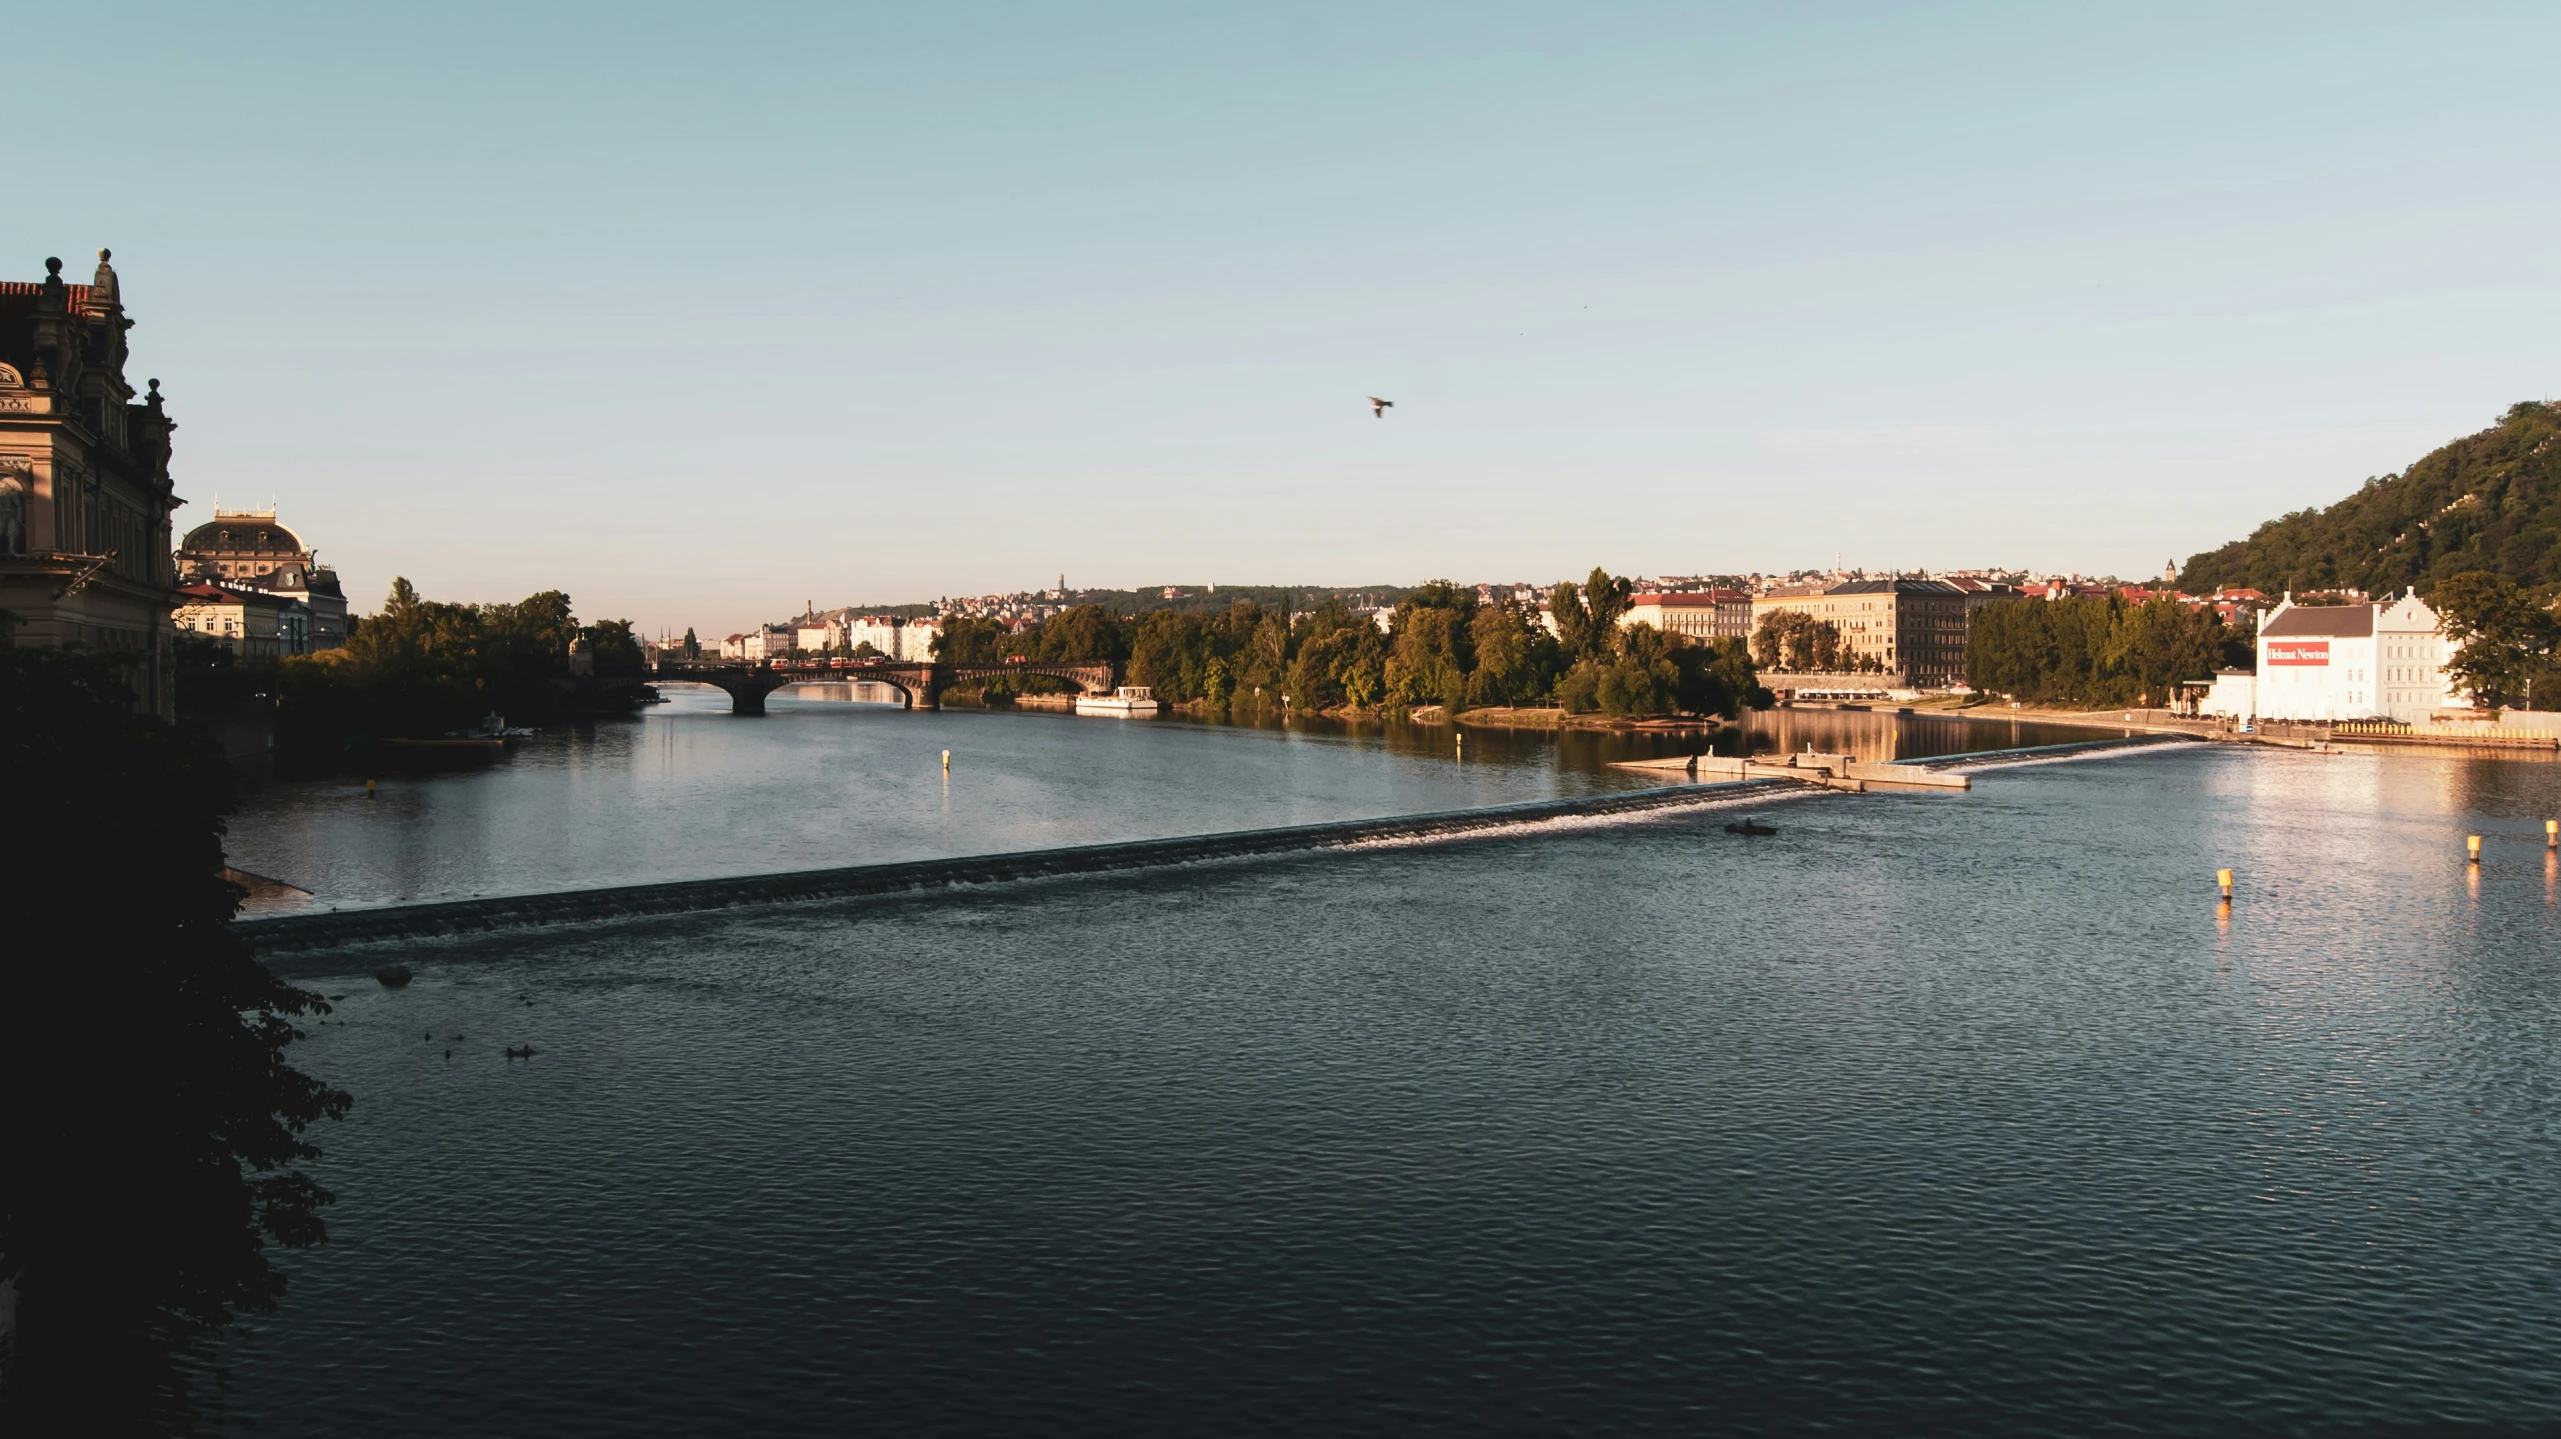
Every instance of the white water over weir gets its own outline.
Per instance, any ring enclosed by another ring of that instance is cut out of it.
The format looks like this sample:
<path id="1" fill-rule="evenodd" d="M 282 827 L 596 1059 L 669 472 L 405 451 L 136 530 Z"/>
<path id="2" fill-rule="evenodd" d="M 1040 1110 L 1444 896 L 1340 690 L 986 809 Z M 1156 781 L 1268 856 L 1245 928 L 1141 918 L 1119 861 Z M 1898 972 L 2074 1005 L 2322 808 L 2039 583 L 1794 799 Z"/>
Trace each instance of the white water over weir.
<path id="1" fill-rule="evenodd" d="M 1518 837 L 1527 826 L 1633 817 L 1767 799 L 1771 792 L 1805 793 L 1801 785 L 1757 776 L 1737 781 L 1674 784 L 1606 795 L 1483 806 L 1463 810 L 1065 847 L 710 879 L 639 884 L 237 920 L 232 927 L 281 973 L 321 972 L 330 966 L 278 958 L 394 942 L 765 905 L 893 897 L 964 887 L 1139 870 L 1289 853 L 1480 837 Z M 2133 747 L 2165 741 L 2150 737 L 1949 756 L 1927 766 Z"/>
<path id="2" fill-rule="evenodd" d="M 1541 821 L 1631 815 L 1732 801 L 1785 785 L 1767 779 L 1739 783 L 1683 784 L 1602 796 L 1496 805 L 1458 811 L 915 861 L 882 863 L 793 872 L 427 903 L 332 913 L 287 915 L 235 921 L 233 928 L 263 956 L 329 950 L 366 944 L 769 904 L 895 896 L 959 887 L 1136 870 L 1386 841 L 1461 837 L 1472 831 L 1515 833 L 1520 826 Z"/>

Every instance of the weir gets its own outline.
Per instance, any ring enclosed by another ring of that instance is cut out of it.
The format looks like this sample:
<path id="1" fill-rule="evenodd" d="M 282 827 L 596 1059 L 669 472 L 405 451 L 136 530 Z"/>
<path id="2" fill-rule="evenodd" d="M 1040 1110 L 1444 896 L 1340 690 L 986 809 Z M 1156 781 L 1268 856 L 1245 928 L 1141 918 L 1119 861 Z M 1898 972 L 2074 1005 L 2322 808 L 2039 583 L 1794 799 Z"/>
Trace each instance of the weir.
<path id="1" fill-rule="evenodd" d="M 1861 791 L 1874 781 L 1828 774 L 1829 764 L 1792 773 L 1771 764 L 1719 760 L 1702 766 L 1701 780 L 1616 794 L 1516 803 L 1453 811 L 1014 852 L 697 880 L 632 885 L 234 920 L 232 927 L 281 974 L 335 972 L 326 965 L 273 958 L 391 942 L 772 904 L 920 894 L 945 889 L 1357 846 L 1387 841 L 1453 838 L 1549 820 L 1645 813 L 1803 784 L 1818 767 L 1835 789 Z M 1972 768 L 2195 741 L 2173 735 L 2145 735 L 2085 742 L 1953 754 L 1887 765 L 1859 765 L 1857 771 L 1896 770 L 1892 788 L 1959 787 L 1960 776 L 1930 773 L 1958 766 Z M 1686 763 L 1676 758 L 1630 766 L 1650 769 Z M 1730 766 L 1740 772 L 1719 782 L 1708 778 Z"/>
<path id="2" fill-rule="evenodd" d="M 1697 755 L 1612 763 L 1611 768 L 1659 772 L 1680 772 L 1704 781 L 1712 778 L 1785 780 L 1852 792 L 1864 792 L 1871 788 L 1968 790 L 1972 783 L 1961 771 L 2087 753 L 2192 742 L 2187 736 L 2148 734 L 2116 738 L 1882 762 L 1861 762 L 1854 755 L 1811 751 L 1750 758 Z"/>
<path id="3" fill-rule="evenodd" d="M 231 927 L 263 957 L 339 949 L 358 945 L 769 904 L 900 895 L 1043 878 L 1143 870 L 1187 863 L 1318 850 L 1368 842 L 1449 837 L 1554 819 L 1634 814 L 1732 797 L 1769 787 L 1774 781 L 1756 778 L 1738 782 L 1675 784 L 1618 794 L 1497 805 L 1463 810 L 1082 846 L 701 880 L 646 884 L 238 920 Z M 279 974 L 327 971 L 271 960 Z"/>

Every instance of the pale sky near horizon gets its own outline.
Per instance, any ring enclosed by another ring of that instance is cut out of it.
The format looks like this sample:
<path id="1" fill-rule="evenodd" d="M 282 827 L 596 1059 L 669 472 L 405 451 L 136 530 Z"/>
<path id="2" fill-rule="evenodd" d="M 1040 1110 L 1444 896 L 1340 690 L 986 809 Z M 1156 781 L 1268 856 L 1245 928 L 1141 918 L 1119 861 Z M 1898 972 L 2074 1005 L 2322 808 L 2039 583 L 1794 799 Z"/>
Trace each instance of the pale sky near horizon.
<path id="1" fill-rule="evenodd" d="M 2560 6 L 563 6 L 5 5 L 18 159 L 0 230 L 0 278 L 38 279 L 50 253 L 80 280 L 111 245 L 134 319 L 135 378 L 160 376 L 175 417 L 181 524 L 272 497 L 370 610 L 397 573 L 439 599 L 506 599 L 562 587 L 583 615 L 714 633 L 820 606 L 1071 584 L 1368 583 L 1760 570 L 2015 565 L 2140 575 L 2352 488 L 2561 385 Z"/>

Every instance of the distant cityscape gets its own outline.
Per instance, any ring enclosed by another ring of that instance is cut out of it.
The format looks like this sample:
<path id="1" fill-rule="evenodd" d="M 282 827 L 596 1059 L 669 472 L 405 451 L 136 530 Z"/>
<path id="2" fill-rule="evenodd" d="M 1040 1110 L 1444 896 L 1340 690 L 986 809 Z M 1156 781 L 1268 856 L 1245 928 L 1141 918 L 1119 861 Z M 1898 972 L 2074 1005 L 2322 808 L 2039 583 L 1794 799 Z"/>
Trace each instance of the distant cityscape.
<path id="1" fill-rule="evenodd" d="M 1340 599 L 1355 613 L 1386 629 L 1396 603 L 1412 586 L 1163 585 L 1132 589 L 1070 589 L 1064 575 L 1050 588 L 881 605 L 804 606 L 799 614 L 742 631 L 696 637 L 702 654 L 752 660 L 792 653 L 841 653 L 866 643 L 885 658 L 920 659 L 945 620 L 967 617 L 1025 631 L 1077 605 L 1096 604 L 1124 615 L 1158 609 L 1214 610 L 1244 598 L 1278 609 L 1286 600 L 1293 616 L 1329 599 Z M 1694 574 L 1633 577 L 1635 611 L 1627 619 L 1695 637 L 1747 637 L 1758 614 L 1820 596 L 1853 594 L 1852 586 L 1904 585 L 1903 594 L 1959 594 L 1972 606 L 2003 598 L 2054 599 L 2113 595 L 2138 604 L 2163 597 L 2210 609 L 2230 625 L 2269 607 L 2269 598 L 2256 589 L 2226 587 L 2198 596 L 2178 590 L 2174 563 L 2157 583 L 2126 583 L 2112 576 L 2002 568 L 1877 573 L 1856 568 L 1739 574 Z M 1511 603 L 1534 613 L 1552 634 L 1556 627 L 1549 599 L 1554 586 L 1518 580 L 1474 583 L 1479 604 Z M 663 647 L 681 642 L 682 633 L 662 630 L 653 643 Z M 2356 591 L 2338 591 L 2321 597 L 2353 602 L 2366 597 Z M 1917 583 L 1944 590 L 1907 588 Z"/>
<path id="2" fill-rule="evenodd" d="M 0 610 L 14 640 L 135 655 L 137 699 L 153 713 L 174 715 L 173 645 L 209 641 L 250 662 L 273 662 L 343 648 L 357 626 L 339 574 L 275 509 L 221 509 L 171 544 L 170 418 L 155 378 L 140 395 L 126 378 L 128 320 L 118 277 L 103 250 L 88 285 L 70 284 L 52 259 L 42 281 L 0 283 Z M 1763 669 L 1814 668 L 1778 691 L 1834 700 L 1923 692 L 1969 693 L 1969 640 L 1974 615 L 1995 601 L 2109 599 L 2140 607 L 2167 600 L 2255 643 L 2257 668 L 2180 680 L 2183 704 L 2203 713 L 2313 720 L 2416 719 L 2458 702 L 2436 613 L 2412 594 L 2375 601 L 2355 589 L 2281 597 L 2230 585 L 2189 593 L 2172 561 L 2155 581 L 2006 567 L 1887 573 L 1853 568 L 1636 577 L 1617 620 L 1693 641 L 1754 643 Z M 817 605 L 752 628 L 636 637 L 645 664 L 672 653 L 753 664 L 812 655 L 937 664 L 945 628 L 962 621 L 1021 634 L 1082 605 L 1127 618 L 1164 610 L 1221 612 L 1242 601 L 1290 626 L 1320 606 L 1337 604 L 1389 633 L 1399 603 L 1419 586 L 1298 587 L 1170 584 L 1139 589 L 1073 588 L 1063 573 L 1047 588 L 890 604 Z M 1472 585 L 1479 606 L 1511 606 L 1556 637 L 1555 586 L 1503 579 Z M 1825 636 L 1810 668 L 1769 645 L 1773 621 L 1793 615 Z"/>
<path id="3" fill-rule="evenodd" d="M 2188 685 L 2180 704 L 2198 715 L 2312 721 L 2375 719 L 2414 723 L 2459 700 L 2445 670 L 2452 649 L 2437 632 L 2437 616 L 2413 596 L 2377 603 L 2355 589 L 2272 598 L 2252 587 L 2222 587 L 2200 595 L 2181 590 L 2174 562 L 2155 583 L 2127 583 L 2115 577 L 1999 568 L 1879 576 L 1855 569 L 1636 577 L 1622 624 L 1641 624 L 1695 640 L 1750 640 L 1773 616 L 1790 611 L 1833 625 L 1839 637 L 1837 673 L 1782 679 L 1791 698 L 1866 699 L 1967 692 L 1967 644 L 1975 611 L 2004 600 L 2114 599 L 2137 605 L 2169 600 L 2257 638 L 2258 667 L 2232 667 Z M 765 663 L 816 656 L 869 657 L 900 663 L 934 663 L 946 621 L 968 619 L 1024 633 L 1078 605 L 1098 605 L 1120 614 L 1152 610 L 1211 610 L 1242 601 L 1289 608 L 1293 621 L 1315 603 L 1337 600 L 1387 634 L 1405 587 L 1158 586 L 1140 590 L 1071 589 L 1063 574 L 1055 587 L 891 605 L 804 606 L 795 617 L 713 637 L 662 634 L 642 644 L 650 664 L 669 656 Z M 181 602 L 172 616 L 175 629 L 220 642 L 246 660 L 271 660 L 340 648 L 349 634 L 349 606 L 337 575 L 275 510 L 221 511 L 189 531 L 173 555 Z M 1473 585 L 1478 603 L 1517 605 L 1553 636 L 1560 632 L 1548 587 L 1512 580 Z"/>

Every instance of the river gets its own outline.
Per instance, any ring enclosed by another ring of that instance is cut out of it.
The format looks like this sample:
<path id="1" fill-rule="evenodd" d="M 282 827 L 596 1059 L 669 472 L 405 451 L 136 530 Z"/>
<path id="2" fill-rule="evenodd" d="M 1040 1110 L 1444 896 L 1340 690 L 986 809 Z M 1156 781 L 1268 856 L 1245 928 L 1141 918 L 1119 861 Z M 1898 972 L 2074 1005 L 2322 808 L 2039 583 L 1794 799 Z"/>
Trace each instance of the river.
<path id="1" fill-rule="evenodd" d="M 1696 738 L 1649 733 L 1468 728 L 1464 754 L 1450 727 L 1311 719 L 1240 724 L 1082 717 L 1051 711 L 949 709 L 933 713 L 776 694 L 765 718 L 730 716 L 727 695 L 705 686 L 668 686 L 669 701 L 633 719 L 536 735 L 487 768 L 413 776 L 344 777 L 273 782 L 250 793 L 227 838 L 232 865 L 314 893 L 297 907 L 346 908 L 920 859 L 1464 808 L 1473 805 L 1568 796 L 1654 783 L 1608 763 L 1682 753 Z M 2084 730 L 1822 711 L 1779 711 L 1750 717 L 1750 733 L 1763 748 L 1846 747 L 1882 759 L 2090 737 Z M 1719 745 L 1732 753 L 1747 732 L 1728 730 Z"/>
<path id="2" fill-rule="evenodd" d="M 2183 744 L 2105 758 L 1983 770 L 1967 794 L 1807 794 L 1759 804 L 1776 837 L 1729 836 L 1723 810 L 900 900 L 734 912 L 363 951 L 318 985 L 341 1000 L 296 1057 L 358 1095 L 317 1172 L 339 1194 L 326 1247 L 288 1258 L 292 1292 L 232 1353 L 235 1403 L 269 1435 L 1656 1432 L 2325 1433 L 2561 1425 L 2561 931 L 2541 820 L 2561 811 L 2561 764 L 2419 753 L 2312 754 Z M 796 850 L 754 836 L 768 822 L 818 845 L 894 820 L 898 844 L 1042 841 L 1555 792 L 1622 781 L 1530 736 L 1458 769 L 1433 740 L 956 714 L 792 717 L 727 730 L 774 757 L 868 743 L 889 773 L 738 774 L 768 799 L 708 804 L 696 832 L 740 870 Z M 611 812 L 576 776 L 661 795 L 635 831 L 684 823 L 682 759 L 714 716 L 634 725 L 623 759 L 516 762 L 502 776 L 578 817 L 473 821 L 505 841 Z M 1157 796 L 1163 815 L 1042 794 L 1043 778 Z M 610 863 L 669 873 L 673 841 L 649 840 Z M 392 954 L 419 972 L 398 992 L 366 976 Z M 2228 914 L 2212 887 L 2219 866 L 2239 871 Z M 949 811 L 935 752 L 955 750 Z"/>

